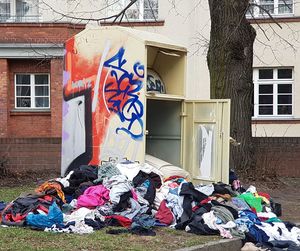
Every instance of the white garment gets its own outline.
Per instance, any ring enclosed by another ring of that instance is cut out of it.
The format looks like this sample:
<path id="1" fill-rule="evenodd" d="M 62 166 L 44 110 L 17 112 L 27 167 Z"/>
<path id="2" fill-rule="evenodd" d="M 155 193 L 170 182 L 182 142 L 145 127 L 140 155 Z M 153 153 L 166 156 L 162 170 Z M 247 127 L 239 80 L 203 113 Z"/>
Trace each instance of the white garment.
<path id="1" fill-rule="evenodd" d="M 257 227 L 261 229 L 270 237 L 268 241 L 279 240 L 289 240 L 295 242 L 298 246 L 300 243 L 300 230 L 296 228 L 294 229 L 292 228 L 293 231 L 289 231 L 286 227 L 284 223 L 280 222 L 272 222 L 273 226 L 270 224 L 263 222 L 262 221 L 262 225 L 256 225 Z M 281 229 L 280 230 L 280 231 L 277 230 Z"/>
<path id="2" fill-rule="evenodd" d="M 166 204 L 168 208 L 170 208 L 174 215 L 175 215 L 176 219 L 179 219 L 181 216 L 183 212 L 183 206 L 182 208 L 183 200 L 183 196 L 179 196 L 169 193 L 166 198 Z"/>
<path id="3" fill-rule="evenodd" d="M 70 183 L 69 184 L 69 180 L 71 176 L 74 172 L 75 171 L 70 171 L 67 176 L 66 176 L 63 178 L 58 178 L 55 180 L 59 182 L 65 187 L 69 187 Z"/>
<path id="4" fill-rule="evenodd" d="M 103 181 L 103 185 L 107 188 L 110 189 L 109 195 L 111 203 L 114 204 L 118 204 L 120 200 L 120 196 L 134 188 L 132 186 L 129 182 L 126 176 L 122 175 L 114 175 L 116 176 L 112 176 L 110 179 L 106 179 L 106 177 Z"/>
<path id="5" fill-rule="evenodd" d="M 217 218 L 214 214 L 214 212 L 212 209 L 211 211 L 203 214 L 202 217 L 203 219 L 205 224 L 211 229 L 215 230 L 219 230 L 221 236 L 225 238 L 229 238 L 230 239 L 234 237 L 229 233 L 231 232 L 224 228 L 224 226 L 230 227 L 229 226 L 231 225 L 232 227 L 232 223 L 235 225 L 233 222 L 228 224 L 229 225 L 225 224 L 223 225 L 215 223 L 217 222 Z"/>
<path id="6" fill-rule="evenodd" d="M 64 219 L 64 223 L 67 223 L 73 221 L 78 222 L 82 221 L 86 218 L 95 219 L 95 215 L 96 211 L 95 209 L 91 210 L 87 208 L 83 207 L 73 212 L 69 215 L 65 214 L 63 214 Z"/>
<path id="7" fill-rule="evenodd" d="M 250 185 L 248 189 L 247 188 L 246 192 L 257 193 L 257 190 L 255 186 L 251 185 Z"/>
<path id="8" fill-rule="evenodd" d="M 161 177 L 162 180 L 163 175 L 158 169 L 146 163 L 144 164 L 134 163 L 126 164 L 122 164 L 120 163 L 116 165 L 116 166 L 122 174 L 126 176 L 128 179 L 128 180 L 132 181 L 134 178 L 139 172 L 139 171 L 143 171 L 145 173 L 149 174 L 152 172 L 156 174 Z"/>
<path id="9" fill-rule="evenodd" d="M 71 229 L 73 233 L 80 234 L 89 234 L 94 232 L 93 228 L 90 226 L 89 226 L 82 221 L 81 222 L 77 222 L 76 221 L 75 226 L 70 225 L 72 226 L 68 227 Z"/>
<path id="10" fill-rule="evenodd" d="M 277 215 L 271 212 L 258 212 L 257 215 L 258 217 L 269 218 L 267 219 L 277 217 Z"/>
<path id="11" fill-rule="evenodd" d="M 209 196 L 214 192 L 214 188 L 213 184 L 208 184 L 210 185 L 200 186 L 202 185 L 198 186 L 195 186 L 195 189 L 208 196 Z"/>

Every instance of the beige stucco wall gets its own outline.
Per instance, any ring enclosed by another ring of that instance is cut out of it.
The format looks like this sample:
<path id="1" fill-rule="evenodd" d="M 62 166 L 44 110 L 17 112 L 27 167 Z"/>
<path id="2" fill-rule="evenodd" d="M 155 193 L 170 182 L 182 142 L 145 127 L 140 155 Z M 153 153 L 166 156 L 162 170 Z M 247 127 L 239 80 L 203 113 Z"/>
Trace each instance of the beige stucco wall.
<path id="1" fill-rule="evenodd" d="M 159 20 L 165 20 L 164 26 L 155 26 L 135 27 L 141 29 L 165 35 L 187 46 L 188 50 L 187 66 L 186 97 L 192 99 L 209 99 L 209 74 L 206 59 L 206 54 L 208 46 L 210 26 L 210 22 L 209 11 L 207 1 L 192 0 L 186 1 L 174 1 L 175 6 L 172 5 L 172 1 L 159 0 Z M 275 24 L 267 24 L 253 25 L 257 31 L 257 38 L 254 47 L 254 67 L 272 67 L 289 66 L 294 67 L 294 90 L 293 111 L 294 117 L 291 119 L 293 123 L 286 122 L 275 125 L 270 123 L 258 124 L 254 121 L 253 130 L 253 136 L 265 136 L 265 132 L 268 132 L 268 136 L 300 136 L 300 130 L 299 126 L 295 120 L 300 119 L 300 95 L 296 95 L 300 90 L 300 86 L 297 82 L 300 78 L 300 71 L 297 67 L 300 63 L 299 59 L 300 55 L 298 50 L 300 47 L 300 22 L 296 23 L 280 23 L 282 29 Z M 104 2 L 88 0 L 82 0 L 77 7 L 73 1 L 47 0 L 44 1 L 60 12 L 83 17 L 100 17 L 89 11 L 92 7 L 93 10 L 100 9 L 104 6 Z M 45 5 L 41 12 L 43 21 L 64 21 L 79 22 L 68 18 L 61 18 L 61 15 L 55 13 Z M 300 16 L 300 7 L 296 4 L 294 10 L 294 16 Z"/>
<path id="2" fill-rule="evenodd" d="M 256 25 L 253 25 L 257 31 L 257 38 L 254 47 L 254 60 L 253 67 L 279 67 L 286 66 L 294 68 L 293 104 L 293 117 L 287 120 L 281 120 L 276 124 L 276 118 L 270 119 L 273 123 L 272 125 L 269 120 L 268 123 L 261 124 L 260 120 L 264 120 L 263 118 L 254 120 L 253 128 L 253 136 L 274 136 L 280 137 L 284 136 L 289 137 L 299 137 L 300 135 L 300 111 L 300 94 L 300 84 L 299 86 L 300 72 L 299 68 L 300 62 L 300 39 L 299 41 L 300 22 L 280 22 L 279 25 L 283 28 L 280 28 L 277 24 L 273 23 Z M 295 11 L 299 11 L 298 7 Z M 257 120 L 259 124 L 255 124 Z"/>

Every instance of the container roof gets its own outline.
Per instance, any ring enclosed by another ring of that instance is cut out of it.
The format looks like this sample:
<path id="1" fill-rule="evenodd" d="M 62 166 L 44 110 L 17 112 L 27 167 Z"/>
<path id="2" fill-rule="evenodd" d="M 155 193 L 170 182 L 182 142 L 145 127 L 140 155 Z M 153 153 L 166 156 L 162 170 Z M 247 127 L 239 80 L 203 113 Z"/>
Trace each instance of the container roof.
<path id="1" fill-rule="evenodd" d="M 171 39 L 163 35 L 156 33 L 141 30 L 137 30 L 137 29 L 118 26 L 107 26 L 103 27 L 92 27 L 92 29 L 97 29 L 114 30 L 118 30 L 129 35 L 142 42 L 146 45 L 151 46 L 157 47 L 179 51 L 187 52 L 187 50 L 185 46 L 184 45 L 174 41 Z"/>

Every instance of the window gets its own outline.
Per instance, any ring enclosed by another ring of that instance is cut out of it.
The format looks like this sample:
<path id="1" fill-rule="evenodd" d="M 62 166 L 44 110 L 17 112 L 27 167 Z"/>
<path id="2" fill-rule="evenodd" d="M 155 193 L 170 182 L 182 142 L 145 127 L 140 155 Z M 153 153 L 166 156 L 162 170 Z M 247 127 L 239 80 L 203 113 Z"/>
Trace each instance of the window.
<path id="1" fill-rule="evenodd" d="M 140 21 L 153 20 L 157 20 L 158 18 L 158 0 L 138 0 L 126 11 L 122 21 Z M 113 15 L 118 13 L 124 9 L 130 2 L 130 0 L 121 0 L 116 3 L 110 4 L 108 1 L 108 6 L 111 6 L 108 8 L 108 12 L 107 16 Z"/>
<path id="2" fill-rule="evenodd" d="M 39 20 L 38 7 L 38 0 L 0 0 L 0 22 L 35 22 Z"/>
<path id="3" fill-rule="evenodd" d="M 293 0 L 252 0 L 249 2 L 260 6 L 262 7 L 260 8 L 257 6 L 253 5 L 249 7 L 247 14 L 248 17 L 269 17 L 269 16 L 264 10 L 264 9 L 268 11 L 271 15 L 276 15 L 280 16 L 281 15 L 283 16 L 292 15 L 294 10 L 293 8 L 294 6 Z"/>
<path id="4" fill-rule="evenodd" d="M 49 74 L 15 74 L 15 106 L 18 110 L 19 108 L 26 109 L 44 109 L 50 108 L 50 84 L 49 78 L 50 78 Z"/>
<path id="5" fill-rule="evenodd" d="M 262 69 L 254 69 L 253 73 L 254 89 L 254 117 L 262 117 L 279 116 L 277 117 L 292 116 L 293 114 L 293 68 L 264 68 Z"/>

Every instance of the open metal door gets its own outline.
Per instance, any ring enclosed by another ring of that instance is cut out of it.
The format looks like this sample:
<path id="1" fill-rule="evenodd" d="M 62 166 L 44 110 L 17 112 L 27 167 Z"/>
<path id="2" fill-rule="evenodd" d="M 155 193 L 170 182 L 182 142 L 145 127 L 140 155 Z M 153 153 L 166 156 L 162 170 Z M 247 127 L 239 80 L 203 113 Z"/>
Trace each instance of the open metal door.
<path id="1" fill-rule="evenodd" d="M 221 181 L 228 184 L 229 174 L 229 156 L 230 110 L 230 100 L 225 100 L 207 100 L 201 101 L 195 100 L 191 101 L 187 100 L 184 102 L 183 113 L 183 129 L 182 152 L 183 168 L 191 173 L 193 183 L 208 183 Z"/>

